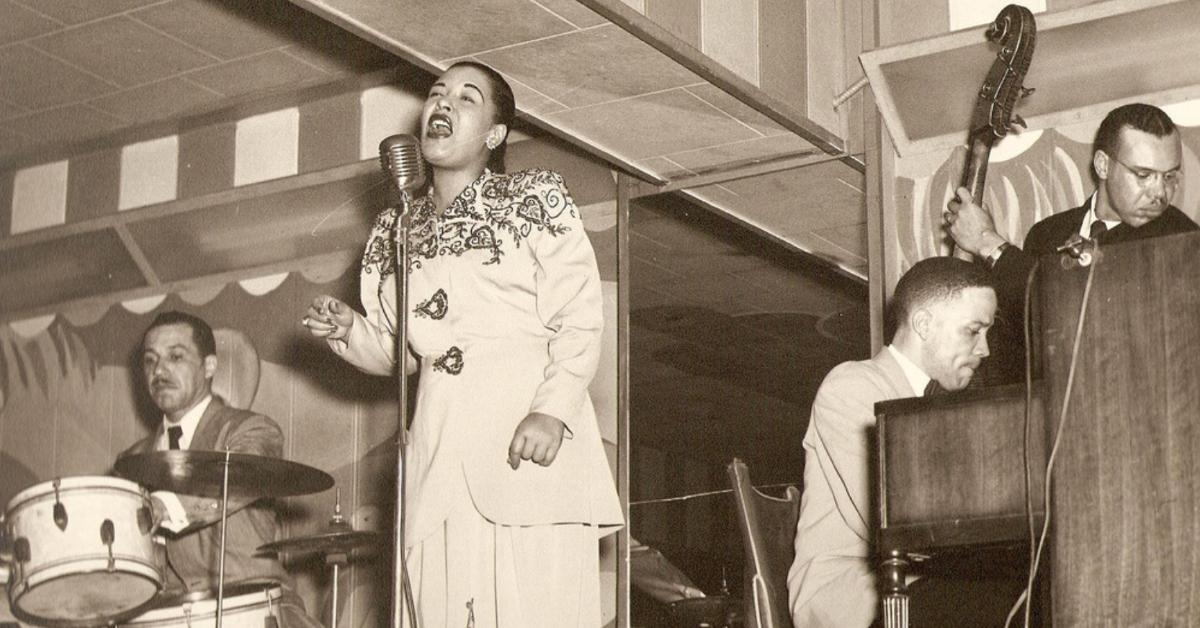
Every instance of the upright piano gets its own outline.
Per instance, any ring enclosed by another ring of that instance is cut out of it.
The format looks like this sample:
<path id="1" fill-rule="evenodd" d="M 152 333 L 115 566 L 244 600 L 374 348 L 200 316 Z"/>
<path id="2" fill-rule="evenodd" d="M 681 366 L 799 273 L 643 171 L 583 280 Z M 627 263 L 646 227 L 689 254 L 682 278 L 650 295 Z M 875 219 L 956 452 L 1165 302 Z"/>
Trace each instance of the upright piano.
<path id="1" fill-rule="evenodd" d="M 884 588 L 902 594 L 906 570 L 925 558 L 1001 545 L 1028 547 L 1031 518 L 1039 531 L 1046 512 L 1043 501 L 1048 455 L 1058 432 L 1062 434 L 1051 477 L 1050 530 L 1038 578 L 1049 578 L 1049 603 L 1042 613 L 1056 626 L 1200 625 L 1200 232 L 1114 245 L 1095 252 L 1090 266 L 1049 255 L 1040 260 L 1035 290 L 1041 377 L 1028 394 L 1024 385 L 968 390 L 940 397 L 896 400 L 877 404 L 876 512 L 880 573 Z M 893 612 L 887 624 L 901 626 L 902 613 Z"/>

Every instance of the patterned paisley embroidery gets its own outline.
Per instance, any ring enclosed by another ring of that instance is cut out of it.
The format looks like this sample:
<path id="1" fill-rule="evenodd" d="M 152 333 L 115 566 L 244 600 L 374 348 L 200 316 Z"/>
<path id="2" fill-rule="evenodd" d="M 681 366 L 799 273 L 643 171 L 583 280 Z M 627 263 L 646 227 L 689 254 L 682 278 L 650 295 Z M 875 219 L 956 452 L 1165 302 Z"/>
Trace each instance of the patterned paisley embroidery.
<path id="1" fill-rule="evenodd" d="M 451 375 L 456 375 L 460 374 L 463 368 L 464 364 L 463 352 L 458 346 L 452 346 L 443 354 L 434 360 L 432 368 L 436 371 L 446 372 Z"/>
<path id="2" fill-rule="evenodd" d="M 414 313 L 419 317 L 427 317 L 436 320 L 440 320 L 444 318 L 448 310 L 448 296 L 444 290 L 438 289 L 433 296 L 422 302 L 414 309 Z"/>
<path id="3" fill-rule="evenodd" d="M 547 170 L 528 170 L 510 174 L 496 174 L 486 171 L 454 200 L 441 217 L 437 217 L 431 195 L 415 199 L 409 236 L 410 252 L 409 270 L 422 268 L 422 261 L 442 255 L 461 256 L 474 250 L 488 253 L 482 264 L 499 264 L 507 246 L 518 248 L 536 231 L 543 231 L 553 236 L 564 234 L 571 229 L 556 220 L 566 212 L 575 217 L 574 207 L 558 174 Z M 373 241 L 363 262 L 393 255 L 395 247 L 386 242 L 379 242 L 380 253 L 371 255 L 375 245 Z"/>
<path id="4" fill-rule="evenodd" d="M 393 234 L 397 212 L 396 208 L 389 208 L 378 214 L 361 263 L 362 271 L 367 274 L 378 273 L 380 284 L 387 277 L 394 273 L 395 265 L 395 244 Z"/>

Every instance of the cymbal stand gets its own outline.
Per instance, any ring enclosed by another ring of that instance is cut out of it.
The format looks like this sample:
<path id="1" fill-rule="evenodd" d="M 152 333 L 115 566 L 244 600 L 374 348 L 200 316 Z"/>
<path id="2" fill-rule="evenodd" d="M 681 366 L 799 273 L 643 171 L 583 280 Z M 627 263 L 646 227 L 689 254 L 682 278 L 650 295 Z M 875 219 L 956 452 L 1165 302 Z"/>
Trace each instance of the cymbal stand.
<path id="1" fill-rule="evenodd" d="M 223 463 L 223 469 L 221 499 L 221 518 L 219 560 L 217 602 L 215 628 L 221 628 L 223 616 L 224 583 L 226 544 L 226 533 L 228 513 L 228 491 L 230 460 L 231 451 L 227 449 L 225 453 L 225 459 Z"/>
<path id="2" fill-rule="evenodd" d="M 332 568 L 332 596 L 330 628 L 338 628 L 338 612 L 340 567 L 348 564 L 349 552 L 340 552 L 336 553 L 326 554 L 324 562 Z M 345 524 L 345 518 L 341 515 L 340 502 L 340 489 L 335 494 L 335 511 L 330 523 L 330 527 L 350 527 Z"/>

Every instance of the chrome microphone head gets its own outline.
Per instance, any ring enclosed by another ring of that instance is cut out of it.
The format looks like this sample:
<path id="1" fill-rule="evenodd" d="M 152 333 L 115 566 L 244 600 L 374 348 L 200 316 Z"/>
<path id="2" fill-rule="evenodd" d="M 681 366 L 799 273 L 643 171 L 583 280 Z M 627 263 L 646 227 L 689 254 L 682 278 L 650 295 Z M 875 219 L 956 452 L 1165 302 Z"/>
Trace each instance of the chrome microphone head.
<path id="1" fill-rule="evenodd" d="M 426 167 L 420 151 L 420 142 L 416 137 L 410 134 L 397 134 L 386 138 L 379 144 L 381 168 L 392 177 L 401 192 L 409 192 L 415 190 L 424 184 L 426 177 Z"/>

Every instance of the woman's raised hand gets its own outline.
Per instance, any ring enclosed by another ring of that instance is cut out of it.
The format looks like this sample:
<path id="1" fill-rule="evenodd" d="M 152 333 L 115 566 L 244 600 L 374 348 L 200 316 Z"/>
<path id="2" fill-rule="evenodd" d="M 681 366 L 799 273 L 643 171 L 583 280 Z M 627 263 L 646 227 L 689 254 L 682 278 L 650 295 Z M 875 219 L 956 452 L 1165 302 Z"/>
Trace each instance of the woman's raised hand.
<path id="1" fill-rule="evenodd" d="M 343 339 L 347 336 L 354 321 L 354 316 L 351 308 L 341 301 L 331 296 L 321 295 L 314 299 L 301 322 L 314 337 L 332 339 Z"/>

